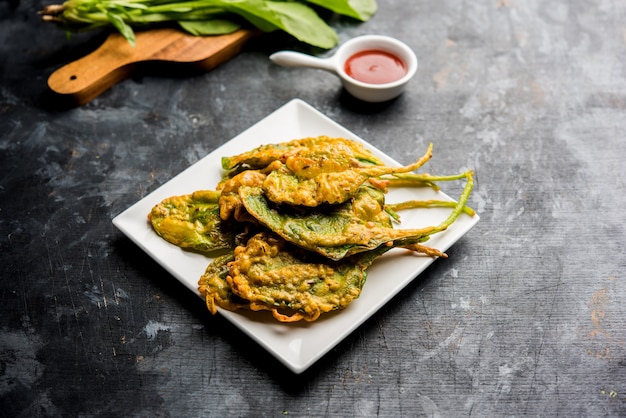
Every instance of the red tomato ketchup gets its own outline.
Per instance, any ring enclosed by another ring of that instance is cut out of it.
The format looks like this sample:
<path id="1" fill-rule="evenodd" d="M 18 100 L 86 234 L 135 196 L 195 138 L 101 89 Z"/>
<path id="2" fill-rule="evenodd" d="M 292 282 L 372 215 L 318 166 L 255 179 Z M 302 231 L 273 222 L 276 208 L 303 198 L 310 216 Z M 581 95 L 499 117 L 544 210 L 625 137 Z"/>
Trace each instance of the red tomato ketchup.
<path id="1" fill-rule="evenodd" d="M 407 72 L 407 68 L 404 62 L 396 56 L 388 52 L 377 50 L 364 50 L 356 53 L 348 58 L 345 64 L 345 72 L 351 77 L 362 82 L 372 84 L 383 84 L 393 82 L 402 78 Z"/>

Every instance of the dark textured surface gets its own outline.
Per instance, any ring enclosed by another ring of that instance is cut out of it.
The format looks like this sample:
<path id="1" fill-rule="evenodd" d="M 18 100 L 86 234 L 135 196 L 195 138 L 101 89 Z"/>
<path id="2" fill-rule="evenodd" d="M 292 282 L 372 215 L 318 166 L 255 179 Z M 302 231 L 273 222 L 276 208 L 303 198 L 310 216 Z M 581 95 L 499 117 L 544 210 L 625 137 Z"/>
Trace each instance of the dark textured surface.
<path id="1" fill-rule="evenodd" d="M 191 77 L 138 76 L 123 82 L 82 108 L 64 109 L 47 92 L 46 79 L 54 70 L 94 48 L 103 39 L 99 33 L 82 34 L 67 40 L 63 32 L 40 22 L 36 14 L 44 1 L 0 2 L 0 408 L 3 416 L 334 416 L 626 416 L 626 236 L 623 217 L 626 187 L 623 174 L 626 141 L 626 3 L 618 1 L 379 1 L 380 12 L 365 25 L 333 19 L 342 40 L 361 34 L 376 33 L 400 37 L 416 51 L 421 65 L 406 94 L 386 106 L 364 107 L 345 97 L 335 76 L 317 71 L 279 68 L 269 63 L 268 54 L 282 47 L 298 47 L 279 35 L 260 38 L 233 60 L 207 74 Z M 482 217 L 478 225 L 449 251 L 449 260 L 438 260 L 396 298 L 305 373 L 296 377 L 222 318 L 209 316 L 202 303 L 113 227 L 110 219 L 194 162 L 294 97 L 299 97 L 403 163 L 408 163 L 432 140 L 436 148 L 429 170 L 444 174 L 474 167 L 478 179 L 471 203 Z"/>

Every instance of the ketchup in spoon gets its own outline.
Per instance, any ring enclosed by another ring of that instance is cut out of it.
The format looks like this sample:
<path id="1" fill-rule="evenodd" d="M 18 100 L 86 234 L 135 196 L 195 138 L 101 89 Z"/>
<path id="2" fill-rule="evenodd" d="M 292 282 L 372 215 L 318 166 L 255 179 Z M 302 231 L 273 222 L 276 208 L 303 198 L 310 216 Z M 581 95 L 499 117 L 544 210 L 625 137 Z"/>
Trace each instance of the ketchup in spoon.
<path id="1" fill-rule="evenodd" d="M 378 50 L 365 50 L 356 53 L 347 59 L 345 65 L 345 72 L 351 77 L 359 81 L 370 84 L 383 84 L 393 82 L 402 78 L 407 72 L 407 68 L 405 64 L 401 59 L 390 53 Z"/>

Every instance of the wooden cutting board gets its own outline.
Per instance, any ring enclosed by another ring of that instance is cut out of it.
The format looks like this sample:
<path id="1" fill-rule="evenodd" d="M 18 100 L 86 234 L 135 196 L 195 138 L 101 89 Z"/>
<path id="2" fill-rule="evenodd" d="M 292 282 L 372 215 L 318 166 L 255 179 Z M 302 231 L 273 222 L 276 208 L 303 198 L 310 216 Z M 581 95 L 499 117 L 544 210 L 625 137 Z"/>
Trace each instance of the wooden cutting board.
<path id="1" fill-rule="evenodd" d="M 139 64 L 153 62 L 171 62 L 193 67 L 198 70 L 207 71 L 230 59 L 238 53 L 244 44 L 257 33 L 251 30 L 240 30 L 231 34 L 215 36 L 193 36 L 173 28 L 160 28 L 136 33 L 136 43 L 134 47 L 118 33 L 111 34 L 100 47 L 86 56 L 62 67 L 49 76 L 48 85 L 53 91 L 70 99 L 76 104 L 82 105 L 92 100 L 115 84 L 129 77 L 139 68 Z"/>

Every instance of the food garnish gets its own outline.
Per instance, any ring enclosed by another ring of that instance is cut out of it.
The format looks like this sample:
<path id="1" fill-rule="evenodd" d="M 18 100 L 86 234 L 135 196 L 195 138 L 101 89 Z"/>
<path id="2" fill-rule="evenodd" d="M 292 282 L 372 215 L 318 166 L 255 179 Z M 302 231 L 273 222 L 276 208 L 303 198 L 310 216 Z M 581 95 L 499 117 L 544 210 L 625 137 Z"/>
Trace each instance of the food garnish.
<path id="1" fill-rule="evenodd" d="M 219 308 L 232 311 L 238 309 L 267 310 L 280 322 L 314 321 L 324 313 L 345 308 L 360 295 L 367 277 L 367 270 L 375 260 L 393 248 L 401 247 L 430 257 L 447 257 L 445 253 L 423 244 L 433 235 L 445 231 L 463 213 L 473 216 L 475 212 L 466 205 L 474 184 L 472 170 L 449 176 L 437 176 L 412 172 L 423 165 L 432 157 L 432 144 L 420 159 L 406 167 L 387 167 L 360 143 L 341 138 L 316 137 L 263 146 L 235 156 L 222 157 L 223 177 L 214 190 L 201 190 L 188 195 L 171 197 L 154 206 L 148 217 L 156 233 L 174 245 L 211 255 L 221 252 L 209 265 L 199 281 L 199 291 L 213 315 Z M 414 200 L 388 204 L 384 198 L 390 187 L 426 187 L 438 190 L 437 182 L 465 180 L 465 185 L 457 201 L 441 200 Z M 450 215 L 439 224 L 416 229 L 396 228 L 401 210 L 430 207 L 451 208 Z M 316 179 L 318 199 L 314 205 L 275 197 L 299 195 L 309 179 Z M 286 173 L 293 178 L 294 187 L 268 188 L 268 178 Z"/>

